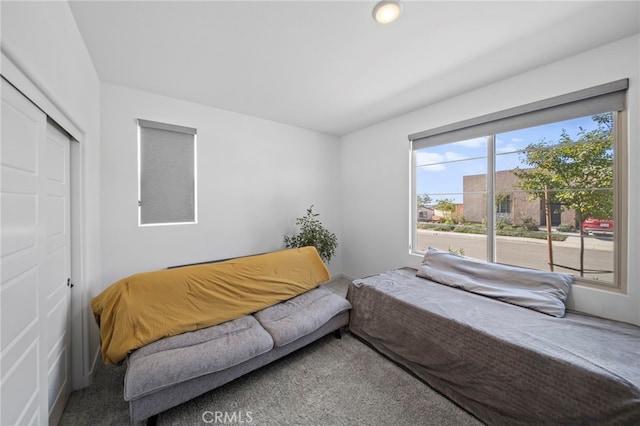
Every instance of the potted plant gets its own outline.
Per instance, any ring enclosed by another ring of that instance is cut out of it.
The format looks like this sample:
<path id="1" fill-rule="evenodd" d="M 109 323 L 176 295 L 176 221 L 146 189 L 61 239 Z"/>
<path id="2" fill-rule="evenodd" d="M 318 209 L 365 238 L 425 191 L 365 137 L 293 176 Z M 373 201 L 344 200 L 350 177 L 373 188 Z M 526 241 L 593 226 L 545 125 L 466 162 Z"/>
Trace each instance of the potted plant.
<path id="1" fill-rule="evenodd" d="M 296 248 L 308 246 L 314 246 L 325 263 L 328 263 L 335 253 L 335 250 L 338 244 L 336 235 L 325 228 L 317 218 L 319 214 L 313 212 L 313 205 L 306 210 L 306 215 L 296 219 L 296 225 L 300 225 L 300 232 L 295 235 L 285 235 L 284 240 L 286 248 Z"/>

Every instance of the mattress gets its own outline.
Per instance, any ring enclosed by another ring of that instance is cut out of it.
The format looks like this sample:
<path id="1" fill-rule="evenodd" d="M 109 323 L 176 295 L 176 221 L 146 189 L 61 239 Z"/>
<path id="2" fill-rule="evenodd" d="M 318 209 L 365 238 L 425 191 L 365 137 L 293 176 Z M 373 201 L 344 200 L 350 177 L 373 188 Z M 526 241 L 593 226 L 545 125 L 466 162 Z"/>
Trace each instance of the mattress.
<path id="1" fill-rule="evenodd" d="M 640 327 L 572 312 L 559 318 L 417 277 L 415 269 L 401 268 L 354 281 L 349 288 L 347 297 L 353 306 L 349 326 L 351 332 L 368 342 L 381 352 L 406 367 L 433 387 L 486 423 L 511 425 L 526 424 L 640 424 Z"/>

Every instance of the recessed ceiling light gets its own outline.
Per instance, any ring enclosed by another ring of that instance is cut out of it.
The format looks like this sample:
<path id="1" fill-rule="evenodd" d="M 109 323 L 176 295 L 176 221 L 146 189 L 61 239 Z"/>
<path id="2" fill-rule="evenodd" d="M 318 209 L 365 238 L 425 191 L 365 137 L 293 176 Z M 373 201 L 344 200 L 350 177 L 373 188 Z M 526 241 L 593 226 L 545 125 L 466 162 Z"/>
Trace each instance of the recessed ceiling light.
<path id="1" fill-rule="evenodd" d="M 396 20 L 399 16 L 402 11 L 402 4 L 398 1 L 381 1 L 377 3 L 373 10 L 373 17 L 375 21 L 381 24 L 385 24 L 390 23 Z"/>

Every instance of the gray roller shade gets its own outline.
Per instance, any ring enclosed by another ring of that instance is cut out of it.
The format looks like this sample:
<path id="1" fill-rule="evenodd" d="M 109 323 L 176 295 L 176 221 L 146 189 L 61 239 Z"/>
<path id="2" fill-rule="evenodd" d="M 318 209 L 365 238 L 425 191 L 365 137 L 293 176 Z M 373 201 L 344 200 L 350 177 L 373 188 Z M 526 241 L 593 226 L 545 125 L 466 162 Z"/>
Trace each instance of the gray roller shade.
<path id="1" fill-rule="evenodd" d="M 145 120 L 138 120 L 140 132 L 140 224 L 157 224 L 195 222 L 195 139 L 196 129 Z"/>
<path id="2" fill-rule="evenodd" d="M 601 85 L 505 110 L 420 132 L 408 136 L 414 150 L 426 147 L 500 133 L 607 112 L 620 111 L 625 108 L 626 92 L 628 88 L 628 79 L 623 79 Z"/>

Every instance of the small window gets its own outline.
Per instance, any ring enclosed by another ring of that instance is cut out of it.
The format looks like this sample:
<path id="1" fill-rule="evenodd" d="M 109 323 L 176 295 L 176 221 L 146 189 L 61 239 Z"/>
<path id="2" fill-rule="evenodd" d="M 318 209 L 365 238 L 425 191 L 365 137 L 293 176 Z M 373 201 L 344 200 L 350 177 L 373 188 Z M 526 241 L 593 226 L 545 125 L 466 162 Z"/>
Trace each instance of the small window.
<path id="1" fill-rule="evenodd" d="M 511 199 L 511 194 L 502 192 L 499 192 L 495 194 L 496 200 L 496 222 L 498 225 L 503 224 L 512 224 Z M 496 174 L 496 178 L 498 177 Z"/>
<path id="2" fill-rule="evenodd" d="M 496 193 L 496 211 L 497 215 L 510 218 L 511 212 L 511 194 L 505 193 Z"/>
<path id="3" fill-rule="evenodd" d="M 138 201 L 139 217 L 139 226 L 193 223 L 197 223 L 196 194 L 196 129 L 151 121 L 139 119 L 138 124 L 139 195 Z"/>

